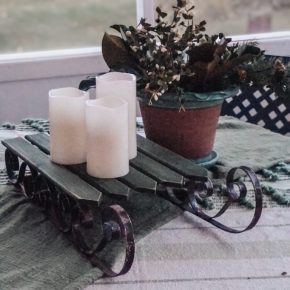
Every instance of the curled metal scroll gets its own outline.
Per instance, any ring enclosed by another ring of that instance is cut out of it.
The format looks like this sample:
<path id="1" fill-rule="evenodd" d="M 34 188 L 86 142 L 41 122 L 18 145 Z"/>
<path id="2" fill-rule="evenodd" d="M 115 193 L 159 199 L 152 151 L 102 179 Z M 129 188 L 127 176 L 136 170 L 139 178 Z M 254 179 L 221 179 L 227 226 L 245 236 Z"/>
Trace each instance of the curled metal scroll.
<path id="1" fill-rule="evenodd" d="M 101 225 L 100 242 L 96 244 L 88 244 L 85 236 L 87 228 L 94 228 L 94 218 L 91 207 L 83 200 L 80 202 L 58 188 L 52 181 L 47 179 L 34 168 L 24 162 L 20 163 L 16 154 L 7 149 L 5 150 L 5 158 L 7 173 L 10 183 L 20 188 L 25 196 L 31 201 L 41 207 L 57 226 L 59 230 L 66 234 L 72 241 L 77 248 L 89 258 L 92 264 L 102 270 L 105 276 L 115 277 L 127 273 L 130 269 L 134 259 L 135 247 L 132 223 L 126 211 L 120 205 L 112 205 L 100 208 L 101 214 Z M 116 272 L 109 266 L 98 258 L 98 253 L 114 240 L 120 240 L 124 241 L 125 247 L 125 259 L 122 267 L 120 271 Z"/>
<path id="2" fill-rule="evenodd" d="M 135 246 L 133 230 L 132 224 L 128 215 L 124 209 L 118 205 L 112 205 L 112 206 L 104 208 L 102 212 L 103 229 L 104 237 L 93 255 L 91 260 L 93 264 L 102 270 L 106 276 L 115 277 L 127 273 L 130 269 L 133 263 L 135 254 Z M 121 238 L 124 240 L 126 249 L 124 261 L 122 268 L 117 272 L 114 271 L 101 261 L 97 257 L 97 252 L 103 249 L 106 243 L 119 238 Z"/>
<path id="3" fill-rule="evenodd" d="M 191 178 L 186 186 L 186 189 L 181 190 L 168 187 L 161 191 L 159 195 L 164 198 L 165 198 L 182 209 L 195 215 L 208 222 L 218 228 L 227 232 L 234 233 L 241 233 L 251 229 L 256 225 L 260 218 L 262 211 L 262 190 L 258 179 L 253 170 L 244 166 L 233 168 L 227 174 L 226 180 L 228 200 L 219 211 L 218 213 L 213 216 L 206 214 L 199 205 L 201 200 L 205 197 L 211 196 L 214 192 L 213 185 L 210 179 L 201 183 L 195 181 L 194 177 Z M 245 198 L 247 194 L 247 186 L 242 182 L 235 180 L 235 174 L 237 170 L 242 170 L 249 178 L 250 182 L 253 186 L 255 197 L 255 208 L 253 217 L 248 226 L 241 230 L 230 227 L 216 220 L 219 217 L 227 211 L 231 204 L 242 198 Z"/>

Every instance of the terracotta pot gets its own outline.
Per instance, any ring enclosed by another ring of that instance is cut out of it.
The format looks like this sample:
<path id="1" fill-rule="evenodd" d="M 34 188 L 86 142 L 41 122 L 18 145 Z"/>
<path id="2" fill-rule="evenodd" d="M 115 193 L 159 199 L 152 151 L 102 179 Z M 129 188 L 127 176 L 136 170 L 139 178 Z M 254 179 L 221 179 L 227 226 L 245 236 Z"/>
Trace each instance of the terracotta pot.
<path id="1" fill-rule="evenodd" d="M 212 151 L 214 142 L 217 124 L 221 109 L 221 104 L 206 108 L 200 108 L 188 109 L 185 111 L 180 111 L 177 109 L 172 109 L 153 107 L 148 106 L 141 103 L 140 106 L 141 112 L 143 119 L 145 133 L 147 138 L 187 158 L 197 158 L 207 155 Z"/>
<path id="2" fill-rule="evenodd" d="M 143 120 L 145 133 L 147 138 L 187 158 L 194 159 L 206 156 L 212 152 L 215 138 L 215 134 L 220 113 L 223 99 L 230 96 L 234 96 L 237 92 L 237 87 L 224 92 L 214 92 L 213 98 L 210 93 L 204 94 L 186 94 L 184 106 L 186 111 L 180 110 L 180 106 L 176 101 L 176 97 L 174 103 L 174 96 L 168 95 L 152 105 L 148 105 L 144 98 L 139 98 L 140 108 Z"/>

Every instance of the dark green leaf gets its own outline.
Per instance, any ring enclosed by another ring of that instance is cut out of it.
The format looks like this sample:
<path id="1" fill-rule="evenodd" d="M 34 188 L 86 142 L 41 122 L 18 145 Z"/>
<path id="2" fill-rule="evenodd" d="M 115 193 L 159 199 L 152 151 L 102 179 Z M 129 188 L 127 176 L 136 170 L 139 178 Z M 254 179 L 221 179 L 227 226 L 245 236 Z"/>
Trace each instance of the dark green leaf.
<path id="1" fill-rule="evenodd" d="M 218 39 L 218 35 L 213 35 L 212 34 L 211 39 L 213 43 Z"/>
<path id="2" fill-rule="evenodd" d="M 199 25 L 200 26 L 204 26 L 208 23 L 204 20 L 200 22 Z"/>
<path id="3" fill-rule="evenodd" d="M 120 25 L 115 24 L 110 26 L 113 30 L 114 29 L 120 33 Z"/>
<path id="4" fill-rule="evenodd" d="M 184 19 L 189 20 L 193 19 L 193 17 L 194 16 L 190 15 L 184 13 L 182 14 Z"/>
<path id="5" fill-rule="evenodd" d="M 167 15 L 167 13 L 160 11 L 162 10 L 158 7 L 157 6 L 156 11 L 160 17 L 165 18 Z"/>
<path id="6" fill-rule="evenodd" d="M 176 17 L 176 22 L 178 22 L 181 18 L 180 17 Z"/>
<path id="7" fill-rule="evenodd" d="M 129 26 L 129 30 L 132 32 L 136 32 L 136 30 L 134 26 Z"/>
<path id="8" fill-rule="evenodd" d="M 187 10 L 188 12 L 194 9 L 196 7 L 194 5 Z"/>
<path id="9" fill-rule="evenodd" d="M 177 15 L 178 17 L 178 11 L 174 11 L 173 18 L 173 22 L 178 22 L 177 17 L 178 19 Z"/>
<path id="10" fill-rule="evenodd" d="M 111 28 L 119 32 L 120 34 L 122 30 L 124 31 L 128 30 L 126 26 L 124 25 L 120 25 L 117 24 L 110 26 Z"/>
<path id="11" fill-rule="evenodd" d="M 243 49 L 242 55 L 247 54 L 259 55 L 261 51 L 259 47 L 254 46 L 250 45 L 246 45 L 244 51 Z"/>
<path id="12" fill-rule="evenodd" d="M 180 8 L 184 7 L 185 5 L 186 7 L 186 0 L 177 0 L 177 6 Z"/>
<path id="13" fill-rule="evenodd" d="M 149 29 L 151 26 L 151 24 L 147 23 L 145 18 L 141 18 L 140 23 L 145 29 Z"/>

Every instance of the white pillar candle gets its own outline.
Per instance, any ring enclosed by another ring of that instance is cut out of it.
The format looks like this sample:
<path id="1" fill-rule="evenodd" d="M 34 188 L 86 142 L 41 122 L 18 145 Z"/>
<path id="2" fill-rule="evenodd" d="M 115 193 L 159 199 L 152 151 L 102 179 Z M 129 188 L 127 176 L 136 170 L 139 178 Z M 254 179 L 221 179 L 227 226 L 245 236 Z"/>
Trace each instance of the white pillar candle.
<path id="1" fill-rule="evenodd" d="M 136 103 L 137 105 L 136 96 L 136 79 L 135 75 L 126 73 L 111 72 L 100 76 L 96 77 L 96 97 L 99 98 L 116 97 L 121 98 L 128 102 L 128 115 L 129 141 L 128 145 L 129 155 L 129 159 L 134 159 L 137 155 L 136 132 Z"/>
<path id="2" fill-rule="evenodd" d="M 115 178 L 126 175 L 129 171 L 128 142 L 128 104 L 125 100 L 118 98 L 100 98 L 95 100 L 88 100 L 86 103 L 86 119 L 87 141 L 87 173 L 92 176 L 100 178 Z"/>
<path id="3" fill-rule="evenodd" d="M 49 91 L 49 110 L 50 132 L 50 157 L 53 162 L 64 165 L 84 163 L 86 160 L 86 139 L 85 116 L 85 102 L 89 97 L 89 93 L 70 87 L 65 88 L 55 89 Z"/>

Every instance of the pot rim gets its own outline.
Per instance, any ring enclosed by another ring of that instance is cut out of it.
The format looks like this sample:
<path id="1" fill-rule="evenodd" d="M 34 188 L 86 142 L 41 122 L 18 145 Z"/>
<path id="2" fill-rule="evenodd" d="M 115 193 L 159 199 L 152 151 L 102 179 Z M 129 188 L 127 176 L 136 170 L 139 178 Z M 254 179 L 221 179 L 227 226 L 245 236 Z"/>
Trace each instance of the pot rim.
<path id="1" fill-rule="evenodd" d="M 209 92 L 204 93 L 188 92 L 183 93 L 184 104 L 182 104 L 185 109 L 200 108 L 204 108 L 213 106 L 221 104 L 224 100 L 224 99 L 235 96 L 239 90 L 239 86 L 232 86 L 225 90 Z M 181 105 L 177 98 L 175 93 L 168 92 L 164 94 L 156 101 L 152 101 L 152 104 L 149 104 L 149 99 L 146 97 L 144 92 L 138 92 L 138 99 L 141 104 L 150 106 L 158 108 L 180 109 Z"/>

